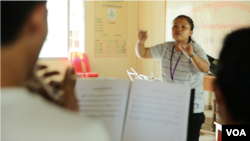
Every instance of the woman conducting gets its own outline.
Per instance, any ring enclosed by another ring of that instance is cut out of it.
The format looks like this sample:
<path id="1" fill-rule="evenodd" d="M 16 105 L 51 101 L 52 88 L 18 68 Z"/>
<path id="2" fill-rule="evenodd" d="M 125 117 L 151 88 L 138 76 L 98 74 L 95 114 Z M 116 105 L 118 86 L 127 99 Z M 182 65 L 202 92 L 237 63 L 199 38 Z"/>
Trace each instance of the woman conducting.
<path id="1" fill-rule="evenodd" d="M 205 118 L 204 113 L 204 105 L 203 84 L 204 74 L 209 71 L 209 62 L 203 49 L 196 43 L 191 39 L 193 32 L 194 25 L 192 20 L 189 16 L 181 15 L 174 19 L 173 23 L 172 32 L 172 36 L 175 41 L 162 43 L 149 48 L 145 47 L 144 44 L 147 38 L 147 31 L 140 31 L 138 34 L 138 42 L 136 48 L 136 53 L 139 58 L 145 59 L 149 59 L 151 58 L 161 60 L 162 80 L 166 83 L 186 84 L 195 89 L 195 93 L 194 108 L 192 116 L 191 129 L 189 136 L 192 141 L 199 141 L 199 134 L 201 126 Z"/>

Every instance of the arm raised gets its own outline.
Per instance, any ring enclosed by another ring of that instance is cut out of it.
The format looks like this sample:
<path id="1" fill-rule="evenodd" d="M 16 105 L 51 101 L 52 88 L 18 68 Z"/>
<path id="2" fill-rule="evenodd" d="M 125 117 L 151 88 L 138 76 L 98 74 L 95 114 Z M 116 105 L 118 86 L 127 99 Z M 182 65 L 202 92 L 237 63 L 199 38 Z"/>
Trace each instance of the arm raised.
<path id="1" fill-rule="evenodd" d="M 199 54 L 195 54 L 191 59 L 192 62 L 195 66 L 200 72 L 204 72 L 205 73 L 209 71 L 209 63 L 198 55 Z M 192 55 L 194 51 L 193 52 L 193 47 L 191 43 L 187 43 L 189 44 L 179 44 L 179 46 L 178 46 L 181 51 L 186 55 L 188 56 Z"/>
<path id="2" fill-rule="evenodd" d="M 147 31 L 139 31 L 138 36 L 138 40 L 137 44 L 135 48 L 136 54 L 139 58 L 144 59 L 151 59 L 152 57 L 151 52 L 149 48 L 146 48 L 144 44 L 147 38 Z"/>

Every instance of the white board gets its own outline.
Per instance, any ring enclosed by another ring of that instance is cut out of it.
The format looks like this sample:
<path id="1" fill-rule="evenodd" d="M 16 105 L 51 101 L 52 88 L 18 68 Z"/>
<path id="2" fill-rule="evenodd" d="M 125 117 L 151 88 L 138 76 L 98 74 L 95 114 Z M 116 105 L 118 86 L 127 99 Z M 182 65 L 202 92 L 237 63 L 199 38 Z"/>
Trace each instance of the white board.
<path id="1" fill-rule="evenodd" d="M 172 30 L 173 20 L 179 15 L 186 15 L 190 17 L 194 22 L 194 32 L 192 38 L 205 50 L 206 54 L 218 59 L 225 35 L 237 29 L 246 27 L 250 27 L 250 1 L 166 1 L 166 41 L 173 41 L 172 34 Z"/>

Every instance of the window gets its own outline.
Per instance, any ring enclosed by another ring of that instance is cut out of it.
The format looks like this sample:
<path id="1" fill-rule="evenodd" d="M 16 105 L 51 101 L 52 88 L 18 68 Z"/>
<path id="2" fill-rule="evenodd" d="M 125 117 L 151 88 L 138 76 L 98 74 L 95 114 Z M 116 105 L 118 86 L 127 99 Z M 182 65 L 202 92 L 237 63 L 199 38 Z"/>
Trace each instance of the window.
<path id="1" fill-rule="evenodd" d="M 84 40 L 85 36 L 84 13 L 84 1 L 82 0 L 69 0 L 71 1 L 65 0 L 56 1 L 54 0 L 48 0 L 47 2 L 48 16 L 48 32 L 47 36 L 40 53 L 39 56 L 41 58 L 62 58 L 68 57 L 68 51 L 72 49 L 80 52 L 84 52 L 84 44 L 85 46 Z"/>
<path id="2" fill-rule="evenodd" d="M 85 44 L 84 40 L 85 38 L 85 27 L 84 23 L 85 23 L 84 19 L 85 14 L 84 9 L 84 1 L 82 0 L 70 0 L 70 13 L 69 11 L 70 17 L 70 51 L 84 52 L 84 48 Z"/>

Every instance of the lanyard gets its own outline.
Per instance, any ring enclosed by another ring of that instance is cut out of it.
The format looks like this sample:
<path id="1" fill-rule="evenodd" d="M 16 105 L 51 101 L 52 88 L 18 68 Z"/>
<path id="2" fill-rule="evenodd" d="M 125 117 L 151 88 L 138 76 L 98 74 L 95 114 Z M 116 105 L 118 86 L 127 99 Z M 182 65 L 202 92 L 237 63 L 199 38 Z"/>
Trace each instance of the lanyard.
<path id="1" fill-rule="evenodd" d="M 174 73 L 179 62 L 180 58 L 182 54 L 182 51 L 177 61 L 174 69 L 172 73 L 172 59 L 175 45 L 174 44 L 172 51 L 170 62 L 170 71 L 172 82 L 173 82 Z"/>

